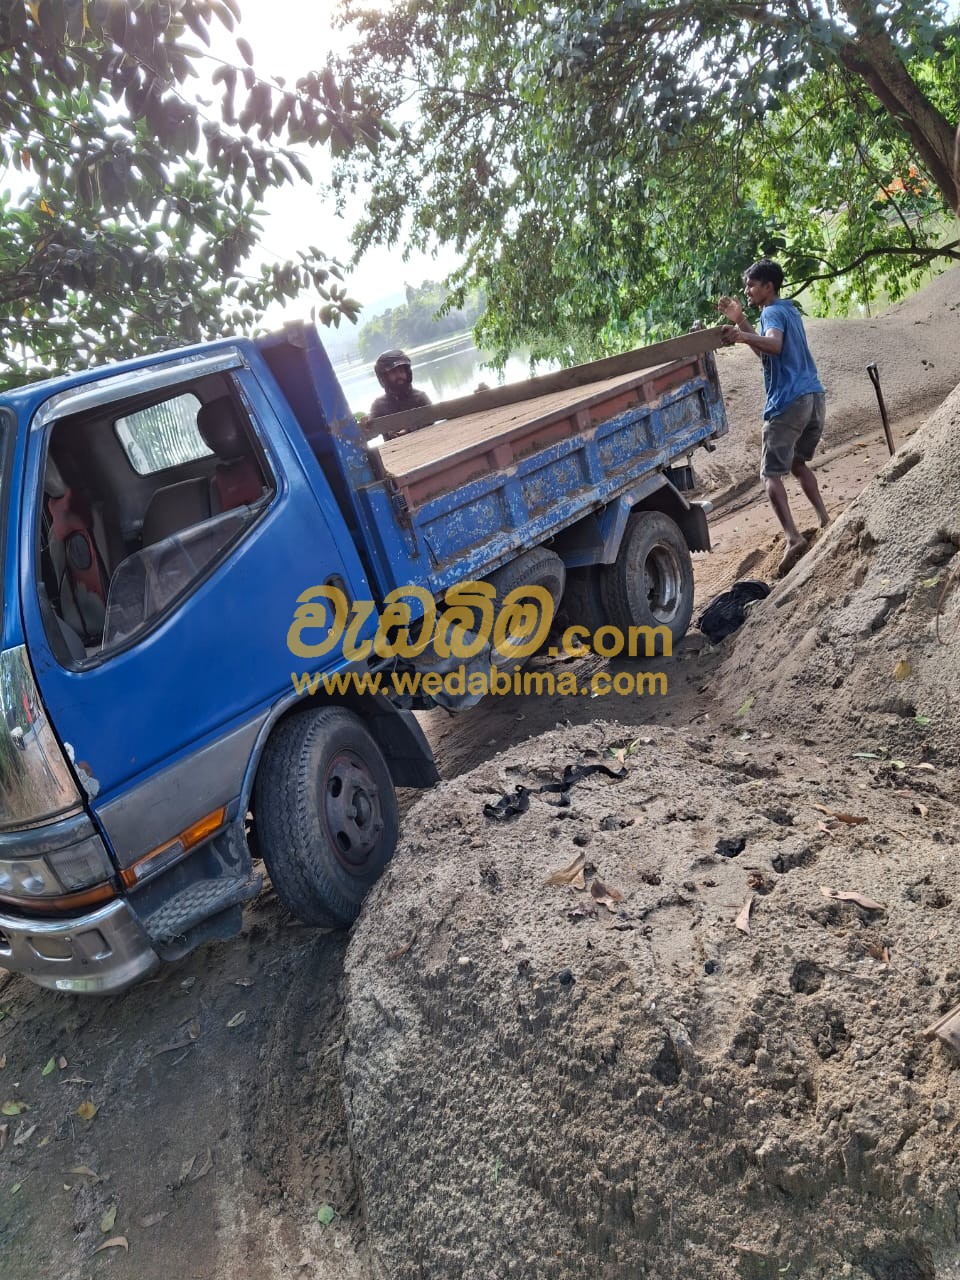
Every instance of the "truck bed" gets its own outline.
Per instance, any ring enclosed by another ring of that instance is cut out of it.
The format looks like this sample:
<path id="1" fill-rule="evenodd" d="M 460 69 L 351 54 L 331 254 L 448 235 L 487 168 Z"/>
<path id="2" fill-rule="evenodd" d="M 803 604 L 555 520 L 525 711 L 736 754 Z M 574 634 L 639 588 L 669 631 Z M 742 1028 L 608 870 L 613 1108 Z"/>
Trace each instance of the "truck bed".
<path id="1" fill-rule="evenodd" d="M 636 406 L 652 407 L 659 398 L 697 374 L 700 361 L 693 359 L 654 366 L 590 384 L 551 393 L 517 403 L 499 406 L 436 423 L 379 445 L 379 464 L 383 475 L 404 498 L 408 508 L 416 509 L 431 499 L 496 470 L 504 469 L 552 444 L 570 438 Z"/>
<path id="2" fill-rule="evenodd" d="M 489 392 L 470 397 L 376 420 L 371 429 L 407 431 L 367 451 L 374 479 L 355 486 L 357 510 L 376 580 L 382 592 L 405 583 L 425 582 L 436 595 L 456 581 L 482 577 L 524 549 L 563 535 L 583 543 L 564 552 L 569 564 L 592 562 L 606 550 L 599 526 L 588 532 L 582 521 L 614 503 L 634 505 L 664 483 L 663 468 L 727 429 L 713 354 L 719 339 L 705 332 L 649 349 L 655 356 L 680 346 L 691 353 L 666 362 L 646 363 L 642 349 L 616 360 L 630 361 L 633 367 L 590 382 L 589 366 Z M 597 370 L 609 374 L 611 361 L 602 361 Z"/>

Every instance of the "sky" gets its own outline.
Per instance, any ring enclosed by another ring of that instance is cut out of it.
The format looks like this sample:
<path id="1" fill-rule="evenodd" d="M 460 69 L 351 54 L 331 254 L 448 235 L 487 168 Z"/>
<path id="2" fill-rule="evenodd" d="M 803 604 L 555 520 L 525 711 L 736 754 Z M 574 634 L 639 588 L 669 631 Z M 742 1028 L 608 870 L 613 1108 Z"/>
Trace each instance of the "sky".
<path id="1" fill-rule="evenodd" d="M 281 74 L 291 81 L 323 64 L 329 51 L 344 49 L 349 42 L 342 32 L 335 31 L 331 19 L 336 6 L 331 0 L 239 0 L 243 20 L 231 35 L 213 26 L 214 49 L 226 60 L 243 65 L 234 42 L 237 35 L 243 35 L 253 48 L 255 68 L 263 78 Z M 362 197 L 357 200 L 352 217 L 339 218 L 319 192 L 299 183 L 294 187 L 287 184 L 270 194 L 265 204 L 268 211 L 261 242 L 266 258 L 288 260 L 299 246 L 314 244 L 345 264 L 351 255 L 349 235 L 353 222 L 362 214 Z M 407 283 L 418 285 L 425 279 L 441 279 L 457 265 L 457 258 L 450 249 L 441 249 L 436 258 L 418 253 L 404 263 L 400 247 L 392 250 L 373 248 L 347 277 L 348 292 L 364 304 L 362 317 L 377 314 Z M 325 174 L 329 153 L 325 148 L 304 149 L 304 160 L 311 172 L 320 177 Z M 303 300 L 286 308 L 286 316 L 305 314 L 310 305 Z M 268 324 L 279 317 L 268 312 Z"/>

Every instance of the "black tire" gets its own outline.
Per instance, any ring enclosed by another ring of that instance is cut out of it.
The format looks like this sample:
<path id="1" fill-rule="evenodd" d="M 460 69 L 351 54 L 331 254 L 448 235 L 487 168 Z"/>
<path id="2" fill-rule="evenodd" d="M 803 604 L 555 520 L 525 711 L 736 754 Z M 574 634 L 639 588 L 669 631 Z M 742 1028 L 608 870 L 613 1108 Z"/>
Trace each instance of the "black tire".
<path id="1" fill-rule="evenodd" d="M 574 625 L 584 626 L 592 634 L 609 621 L 605 612 L 600 591 L 600 566 L 592 565 L 567 570 L 564 594 L 558 611 L 560 624 L 564 629 Z"/>
<path id="2" fill-rule="evenodd" d="M 603 607 L 610 624 L 625 632 L 632 626 L 665 626 L 670 630 L 674 646 L 686 635 L 692 614 L 694 584 L 691 556 L 681 530 L 670 517 L 658 511 L 639 511 L 632 514 L 627 523 L 616 561 L 602 569 L 600 576 L 600 591 Z"/>
<path id="3" fill-rule="evenodd" d="M 525 552 L 489 575 L 487 580 L 496 588 L 495 606 L 498 613 L 507 595 L 516 588 L 535 585 L 546 589 L 552 597 L 554 618 L 565 590 L 566 568 L 560 556 L 544 547 L 535 547 Z M 493 660 L 498 666 L 508 664 L 511 660 L 507 654 L 494 654 Z"/>
<path id="4" fill-rule="evenodd" d="M 342 707 L 327 707 L 294 715 L 277 726 L 264 751 L 257 774 L 254 811 L 259 848 L 275 889 L 283 904 L 305 924 L 328 927 L 345 927 L 355 921 L 366 893 L 383 872 L 394 852 L 399 826 L 396 796 L 388 767 L 376 742 L 356 715 Z"/>

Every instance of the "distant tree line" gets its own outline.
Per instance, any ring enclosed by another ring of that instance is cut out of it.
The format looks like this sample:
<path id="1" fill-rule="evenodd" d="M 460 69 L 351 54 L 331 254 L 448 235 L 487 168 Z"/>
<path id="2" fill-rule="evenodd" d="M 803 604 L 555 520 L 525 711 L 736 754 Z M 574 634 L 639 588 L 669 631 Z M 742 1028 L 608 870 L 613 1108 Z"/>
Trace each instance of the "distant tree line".
<path id="1" fill-rule="evenodd" d="M 483 296 L 479 291 L 468 294 L 459 308 L 448 306 L 449 294 L 442 284 L 425 280 L 418 288 L 407 285 L 406 302 L 370 319 L 361 328 L 358 335 L 359 352 L 363 359 L 372 360 L 381 352 L 389 348 L 418 346 L 472 328 L 484 310 Z"/>

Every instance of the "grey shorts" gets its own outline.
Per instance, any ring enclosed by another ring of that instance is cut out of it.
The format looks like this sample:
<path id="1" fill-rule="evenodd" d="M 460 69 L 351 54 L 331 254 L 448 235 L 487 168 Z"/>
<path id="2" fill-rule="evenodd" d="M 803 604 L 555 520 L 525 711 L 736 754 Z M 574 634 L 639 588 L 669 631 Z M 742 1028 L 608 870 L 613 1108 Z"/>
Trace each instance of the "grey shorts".
<path id="1" fill-rule="evenodd" d="M 810 462 L 824 430 L 825 412 L 825 395 L 821 393 L 808 393 L 789 404 L 782 413 L 764 422 L 762 438 L 761 477 L 781 477 L 790 473 L 794 459 Z"/>

